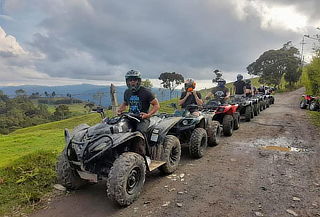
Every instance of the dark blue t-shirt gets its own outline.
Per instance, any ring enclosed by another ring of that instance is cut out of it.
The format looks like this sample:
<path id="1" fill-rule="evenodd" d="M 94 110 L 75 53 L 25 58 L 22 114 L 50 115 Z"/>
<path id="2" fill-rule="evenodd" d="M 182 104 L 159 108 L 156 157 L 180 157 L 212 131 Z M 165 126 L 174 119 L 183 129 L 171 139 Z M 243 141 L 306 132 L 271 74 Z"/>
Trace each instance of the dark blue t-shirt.
<path id="1" fill-rule="evenodd" d="M 140 87 L 140 88 L 137 92 L 133 92 L 132 90 L 127 89 L 124 94 L 124 103 L 125 101 L 126 105 L 129 105 L 129 112 L 136 114 L 138 114 L 141 112 L 148 113 L 151 101 L 155 99 L 155 97 L 152 92 L 148 89 L 144 87 Z"/>

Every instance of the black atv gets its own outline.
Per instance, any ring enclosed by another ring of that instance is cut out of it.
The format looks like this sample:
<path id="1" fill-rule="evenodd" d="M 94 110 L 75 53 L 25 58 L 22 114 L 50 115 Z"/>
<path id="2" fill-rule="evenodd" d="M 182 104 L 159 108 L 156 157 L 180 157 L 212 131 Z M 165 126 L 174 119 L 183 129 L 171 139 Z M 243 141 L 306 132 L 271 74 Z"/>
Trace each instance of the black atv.
<path id="1" fill-rule="evenodd" d="M 178 110 L 176 105 L 172 105 L 176 110 L 174 116 L 181 117 L 183 118 L 170 130 L 170 134 L 172 134 L 179 138 L 181 144 L 188 144 L 190 156 L 194 158 L 199 158 L 203 157 L 206 149 L 207 145 L 212 146 L 218 145 L 221 132 L 220 123 L 213 120 L 213 114 L 208 112 L 204 112 L 198 111 L 199 115 L 193 115 L 191 111 L 198 110 L 202 109 L 197 105 L 191 104 L 193 105 L 188 105 L 186 109 Z"/>
<path id="2" fill-rule="evenodd" d="M 222 129 L 224 136 L 230 136 L 233 134 L 233 130 L 235 130 L 239 129 L 240 125 L 240 116 L 239 112 L 237 112 L 239 105 L 236 103 L 221 103 L 222 99 L 220 98 L 216 98 L 208 101 L 204 106 L 204 110 L 213 114 L 213 120 L 217 121 L 222 125 Z"/>
<path id="3" fill-rule="evenodd" d="M 150 123 L 147 135 L 143 135 L 141 132 L 133 131 L 134 122 L 141 121 L 137 115 L 127 113 L 110 119 L 106 118 L 100 123 L 90 127 L 86 124 L 78 125 L 71 133 L 66 128 L 65 133 L 66 146 L 59 159 L 57 166 L 57 174 L 59 183 L 69 189 L 76 189 L 89 182 L 97 182 L 102 180 L 106 180 L 107 186 L 107 194 L 110 199 L 122 206 L 128 206 L 137 199 L 144 185 L 146 171 L 151 171 L 157 168 L 162 172 L 166 174 L 172 173 L 176 170 L 180 160 L 181 150 L 181 146 L 178 138 L 173 135 L 168 135 L 168 131 L 181 120 L 181 117 L 174 117 L 154 116 L 150 118 Z M 99 110 L 100 113 L 104 111 Z"/>
<path id="4" fill-rule="evenodd" d="M 231 97 L 231 102 L 233 103 L 237 103 L 239 106 L 237 110 L 240 114 L 241 117 L 242 115 L 245 119 L 245 121 L 249 122 L 254 116 L 254 111 L 253 100 L 251 98 L 243 97 L 233 97 L 235 96 Z"/>

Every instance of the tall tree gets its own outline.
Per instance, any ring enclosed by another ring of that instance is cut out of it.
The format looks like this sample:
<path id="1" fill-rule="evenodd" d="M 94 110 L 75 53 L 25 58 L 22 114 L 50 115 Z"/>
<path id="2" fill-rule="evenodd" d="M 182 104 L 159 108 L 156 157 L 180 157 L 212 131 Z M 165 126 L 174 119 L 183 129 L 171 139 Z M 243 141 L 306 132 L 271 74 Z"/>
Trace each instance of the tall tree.
<path id="1" fill-rule="evenodd" d="M 306 66 L 304 72 L 305 73 L 307 74 L 307 78 L 304 82 L 305 87 L 306 85 L 307 93 L 314 95 L 320 95 L 320 49 L 318 50 L 317 49 L 313 58 L 309 65 Z"/>
<path id="2" fill-rule="evenodd" d="M 18 96 L 25 96 L 26 95 L 26 91 L 22 89 L 19 89 L 15 91 L 17 97 Z"/>
<path id="3" fill-rule="evenodd" d="M 152 82 L 148 79 L 145 80 L 144 79 L 141 83 L 141 86 L 151 89 L 153 86 Z"/>
<path id="4" fill-rule="evenodd" d="M 169 89 L 170 93 L 170 98 L 171 100 L 172 93 L 178 85 L 182 84 L 184 81 L 184 77 L 180 74 L 173 72 L 165 72 L 160 74 L 159 80 L 163 81 L 162 82 L 161 84 L 162 84 L 164 88 Z"/>
<path id="5" fill-rule="evenodd" d="M 289 43 L 284 44 L 282 48 L 277 50 L 270 50 L 265 52 L 254 62 L 250 64 L 247 68 L 248 74 L 256 75 L 260 76 L 259 81 L 260 83 L 264 83 L 268 85 L 274 85 L 277 87 L 279 87 L 282 77 L 284 76 L 286 80 L 291 84 L 297 82 L 301 74 L 299 70 L 299 53 L 298 49 L 292 46 L 291 42 L 287 42 Z"/>

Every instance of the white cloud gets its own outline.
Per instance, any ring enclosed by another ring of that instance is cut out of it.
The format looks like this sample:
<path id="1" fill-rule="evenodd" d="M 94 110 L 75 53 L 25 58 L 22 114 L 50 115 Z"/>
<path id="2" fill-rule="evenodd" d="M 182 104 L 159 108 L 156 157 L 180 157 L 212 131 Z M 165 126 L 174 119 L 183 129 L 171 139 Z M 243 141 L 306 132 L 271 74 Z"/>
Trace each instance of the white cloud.
<path id="1" fill-rule="evenodd" d="M 6 34 L 4 30 L 3 30 L 0 25 L 0 52 L 11 53 L 9 54 L 16 55 L 26 55 L 27 53 L 19 44 L 13 36 L 9 35 Z"/>

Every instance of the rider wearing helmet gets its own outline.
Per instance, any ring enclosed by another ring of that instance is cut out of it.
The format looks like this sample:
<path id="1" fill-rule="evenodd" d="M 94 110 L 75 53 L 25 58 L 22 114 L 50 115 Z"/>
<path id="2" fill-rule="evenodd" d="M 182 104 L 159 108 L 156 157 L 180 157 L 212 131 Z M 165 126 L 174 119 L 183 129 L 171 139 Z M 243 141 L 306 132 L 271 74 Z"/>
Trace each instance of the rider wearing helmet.
<path id="1" fill-rule="evenodd" d="M 246 97 L 252 97 L 253 93 L 251 84 L 251 80 L 250 79 L 246 79 L 248 80 L 245 80 L 246 85 L 245 88 L 245 93 Z"/>
<path id="2" fill-rule="evenodd" d="M 187 106 L 192 104 L 201 105 L 203 104 L 203 101 L 202 101 L 200 92 L 197 92 L 195 89 L 196 84 L 193 79 L 190 78 L 186 80 L 184 86 L 185 84 L 185 91 L 181 93 L 181 98 L 180 96 L 179 104 L 182 108 L 186 108 Z"/>
<path id="3" fill-rule="evenodd" d="M 235 89 L 235 96 L 238 97 L 245 96 L 246 83 L 243 80 L 243 76 L 240 74 L 238 74 L 237 77 L 237 81 L 235 81 L 233 85 L 234 85 Z"/>
<path id="4" fill-rule="evenodd" d="M 226 86 L 225 88 L 226 81 L 224 79 L 220 78 L 217 80 L 218 85 L 212 89 L 212 91 L 207 94 L 206 99 L 208 99 L 212 96 L 217 99 L 224 103 L 227 98 L 229 98 L 230 94 L 229 90 Z"/>
<path id="5" fill-rule="evenodd" d="M 139 71 L 131 70 L 125 74 L 126 83 L 128 88 L 124 94 L 124 102 L 120 106 L 118 110 L 118 114 L 120 114 L 126 110 L 127 106 L 129 106 L 129 113 L 139 114 L 141 118 L 141 122 L 137 123 L 136 129 L 144 134 L 146 133 L 148 127 L 150 122 L 149 118 L 159 110 L 160 106 L 158 101 L 150 90 L 142 86 L 141 85 L 141 74 Z M 150 104 L 152 105 L 152 109 L 149 111 Z"/>

